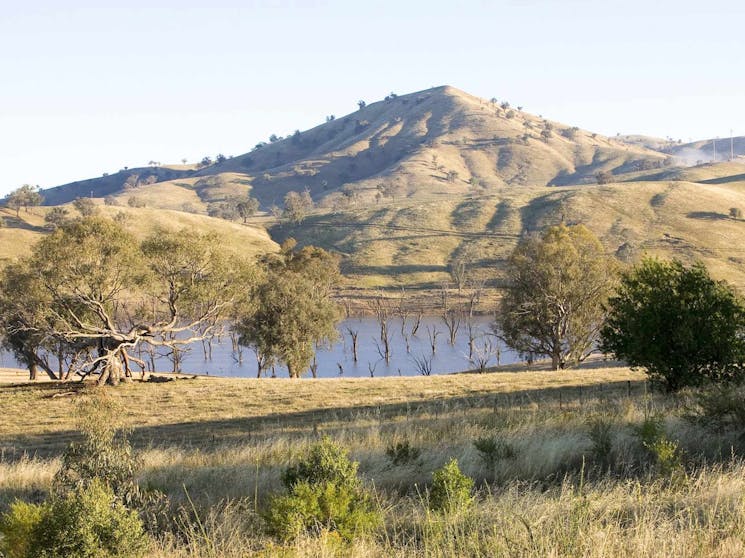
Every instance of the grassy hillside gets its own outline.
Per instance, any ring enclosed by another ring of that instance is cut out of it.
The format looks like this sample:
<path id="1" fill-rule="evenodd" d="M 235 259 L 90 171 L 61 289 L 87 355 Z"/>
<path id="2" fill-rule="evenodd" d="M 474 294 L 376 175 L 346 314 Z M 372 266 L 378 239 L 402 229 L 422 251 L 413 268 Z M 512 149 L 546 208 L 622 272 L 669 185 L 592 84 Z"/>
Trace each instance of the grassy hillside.
<path id="1" fill-rule="evenodd" d="M 264 227 L 236 223 L 195 214 L 159 209 L 106 206 L 99 203 L 98 211 L 113 218 L 118 216 L 124 225 L 139 238 L 143 238 L 160 227 L 176 229 L 186 228 L 217 233 L 224 239 L 224 246 L 236 253 L 252 256 L 277 249 L 276 243 L 271 240 Z M 4 221 L 4 226 L 0 228 L 0 263 L 28 254 L 32 245 L 49 232 L 45 225 L 44 216 L 52 208 L 48 207 L 36 207 L 26 211 L 22 210 L 18 219 L 14 212 L 0 208 L 0 216 Z M 66 205 L 71 217 L 78 213 L 71 205 Z"/>
<path id="2" fill-rule="evenodd" d="M 434 377 L 305 381 L 186 379 L 163 383 L 135 383 L 105 392 L 108 399 L 123 406 L 122 417 L 144 462 L 138 482 L 169 494 L 173 507 L 186 506 L 175 537 L 162 536 L 152 544 L 148 557 L 185 556 L 236 557 L 240 556 L 479 557 L 504 555 L 574 557 L 649 556 L 736 557 L 745 550 L 745 524 L 741 424 L 713 430 L 683 417 L 699 410 L 690 394 L 676 398 L 648 392 L 641 375 L 622 368 L 588 368 L 557 373 L 539 371 Z M 281 473 L 325 433 L 349 450 L 373 496 L 384 524 L 369 536 L 346 544 L 327 532 L 283 545 L 265 533 L 266 525 L 260 514 L 272 493 L 282 492 Z M 75 404 L 91 393 L 77 384 L 4 386 L 0 419 L 0 510 L 14 498 L 37 499 L 47 493 L 64 445 L 76 437 Z M 452 457 L 456 457 L 462 470 L 476 480 L 477 499 L 469 512 L 444 515 L 426 510 L 427 492 L 434 471 Z M 643 444 L 642 433 L 653 421 L 680 457 L 664 462 Z M 419 454 L 395 463 L 388 452 L 404 441 Z M 492 455 L 479 450 L 475 442 L 492 439 L 500 449 Z M 34 421 L 27 420 L 27 409 L 35 408 Z"/>
<path id="3" fill-rule="evenodd" d="M 275 242 L 293 235 L 301 244 L 314 243 L 343 254 L 343 271 L 350 276 L 350 285 L 363 289 L 387 287 L 438 288 L 449 279 L 448 266 L 458 258 L 469 262 L 474 279 L 499 288 L 505 259 L 521 236 L 558 222 L 585 223 L 602 239 L 608 251 L 629 262 L 645 253 L 705 260 L 716 276 L 744 285 L 741 223 L 727 219 L 730 206 L 745 208 L 745 160 L 693 166 L 673 166 L 698 149 L 705 161 L 707 141 L 684 144 L 639 135 L 610 138 L 536 116 L 498 100 L 485 100 L 446 86 L 374 102 L 355 112 L 255 148 L 251 152 L 202 168 L 183 166 L 134 169 L 45 191 L 47 203 L 54 204 L 89 195 L 122 207 L 132 215 L 140 211 L 147 223 L 163 208 L 163 219 L 188 221 L 194 226 L 221 227 L 227 234 L 244 229 L 222 222 L 177 217 L 177 212 L 195 215 L 215 214 L 226 200 L 252 195 L 262 202 L 261 212 L 250 221 L 257 227 L 267 227 Z M 269 216 L 272 206 L 282 206 L 285 193 L 309 189 L 317 207 L 302 224 L 279 223 Z M 31 221 L 0 231 L 5 257 L 20 252 L 43 232 Z M 595 176 L 600 172 L 609 173 L 615 183 L 598 186 Z M 745 138 L 736 138 L 735 151 L 745 150 Z M 129 204 L 145 207 L 131 212 Z"/>
<path id="4" fill-rule="evenodd" d="M 296 227 L 286 224 L 270 229 L 277 240 L 290 236 L 337 250 L 346 255 L 344 267 L 356 284 L 372 287 L 415 285 L 434 287 L 449 279 L 448 266 L 454 259 L 462 257 L 471 263 L 475 276 L 499 287 L 507 257 L 521 236 L 559 222 L 585 224 L 601 238 L 608 252 L 629 263 L 646 254 L 680 258 L 686 261 L 703 260 L 717 277 L 745 286 L 745 253 L 741 247 L 745 238 L 745 222 L 729 219 L 728 214 L 730 207 L 745 208 L 745 182 L 719 180 L 715 183 L 693 182 L 678 180 L 657 180 L 555 188 L 541 187 L 505 188 L 493 192 L 456 196 L 444 194 L 367 204 L 359 203 L 353 208 L 331 213 L 319 212 Z M 728 172 L 741 172 L 733 166 Z"/>

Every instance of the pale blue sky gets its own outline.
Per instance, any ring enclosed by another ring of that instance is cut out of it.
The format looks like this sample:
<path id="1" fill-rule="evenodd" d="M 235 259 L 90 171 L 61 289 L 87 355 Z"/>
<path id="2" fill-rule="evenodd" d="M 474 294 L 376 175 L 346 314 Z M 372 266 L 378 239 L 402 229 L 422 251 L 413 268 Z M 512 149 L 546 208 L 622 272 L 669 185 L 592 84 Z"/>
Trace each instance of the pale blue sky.
<path id="1" fill-rule="evenodd" d="M 447 83 L 479 96 L 505 99 L 534 113 L 605 134 L 640 133 L 686 140 L 745 133 L 745 2 L 730 0 L 702 2 L 659 0 L 484 1 L 347 1 L 128 0 L 7 1 L 0 12 L 0 195 L 24 183 L 51 186 L 157 160 L 165 163 L 217 154 L 238 155 L 273 133 L 280 135 L 320 124 L 328 114 L 342 115 L 356 109 L 356 100 L 376 101 L 393 91 L 401 94 Z"/>

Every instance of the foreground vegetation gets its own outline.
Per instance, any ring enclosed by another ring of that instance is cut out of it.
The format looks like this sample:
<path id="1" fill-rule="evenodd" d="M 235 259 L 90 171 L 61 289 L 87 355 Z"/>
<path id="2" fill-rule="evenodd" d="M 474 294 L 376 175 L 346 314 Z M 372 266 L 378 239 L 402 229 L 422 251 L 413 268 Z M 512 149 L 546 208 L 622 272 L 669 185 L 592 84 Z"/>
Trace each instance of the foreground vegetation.
<path id="1" fill-rule="evenodd" d="M 0 508 L 4 512 L 15 498 L 37 503 L 48 496 L 65 447 L 79 437 L 74 408 L 93 391 L 128 406 L 120 417 L 142 459 L 136 481 L 143 490 L 160 490 L 169 497 L 168 526 L 156 529 L 148 545 L 147 556 L 656 556 L 740 556 L 745 548 L 745 463 L 741 462 L 743 424 L 736 413 L 743 400 L 726 389 L 703 399 L 692 390 L 675 396 L 649 392 L 641 375 L 624 368 L 590 368 L 562 373 L 528 372 L 421 378 L 352 379 L 301 382 L 211 379 L 129 384 L 110 390 L 55 384 L 4 386 L 1 421 Z M 276 535 L 267 513 L 273 495 L 285 494 L 288 467 L 296 465 L 324 435 L 358 461 L 360 480 L 381 523 L 348 541 L 329 525 L 285 539 Z M 431 500 L 433 473 L 452 459 L 475 483 L 474 502 L 438 511 Z M 29 407 L 37 410 L 33 422 L 23 415 Z"/>

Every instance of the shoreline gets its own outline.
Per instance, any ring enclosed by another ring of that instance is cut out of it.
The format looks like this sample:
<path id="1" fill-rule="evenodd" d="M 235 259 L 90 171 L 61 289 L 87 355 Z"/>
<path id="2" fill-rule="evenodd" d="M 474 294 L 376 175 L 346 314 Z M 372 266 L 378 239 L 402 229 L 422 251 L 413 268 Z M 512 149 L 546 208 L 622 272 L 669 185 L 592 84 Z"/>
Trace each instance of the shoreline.
<path id="1" fill-rule="evenodd" d="M 420 375 L 382 376 L 338 376 L 318 378 L 313 378 L 309 375 L 301 377 L 297 381 L 312 380 L 380 380 L 416 378 L 428 378 L 466 376 L 482 376 L 488 374 L 511 373 L 550 372 L 561 374 L 565 372 L 588 371 L 598 368 L 627 368 L 625 363 L 611 359 L 607 359 L 600 355 L 593 355 L 576 367 L 554 371 L 550 370 L 549 360 L 538 360 L 529 365 L 523 362 L 490 367 L 486 369 L 483 373 L 476 370 L 455 371 L 427 376 Z M 224 376 L 205 373 L 199 373 L 147 372 L 142 380 L 139 373 L 134 374 L 132 381 L 139 383 L 154 383 L 178 380 L 291 380 L 286 376 L 256 378 L 256 376 Z M 0 386 L 24 384 L 36 385 L 49 384 L 59 385 L 80 383 L 79 378 L 63 381 L 49 379 L 47 375 L 41 371 L 37 380 L 29 380 L 28 375 L 28 370 L 19 368 L 0 367 Z"/>

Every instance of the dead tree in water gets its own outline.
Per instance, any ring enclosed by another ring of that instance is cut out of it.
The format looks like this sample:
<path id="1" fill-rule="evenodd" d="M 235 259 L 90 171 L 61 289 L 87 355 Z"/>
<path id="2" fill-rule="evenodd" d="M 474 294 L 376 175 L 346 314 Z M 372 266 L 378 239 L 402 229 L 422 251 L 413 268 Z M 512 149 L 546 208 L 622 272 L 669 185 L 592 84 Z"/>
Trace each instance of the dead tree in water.
<path id="1" fill-rule="evenodd" d="M 421 357 L 411 357 L 415 367 L 420 375 L 426 376 L 430 376 L 432 374 L 433 366 L 433 357 L 432 355 L 428 357 L 422 354 Z"/>
<path id="2" fill-rule="evenodd" d="M 350 337 L 352 345 L 352 349 L 353 359 L 356 364 L 358 361 L 358 340 L 359 330 L 355 330 L 348 326 L 347 325 L 346 329 Z"/>
<path id="3" fill-rule="evenodd" d="M 443 311 L 442 319 L 448 331 L 449 337 L 449 342 L 451 346 L 454 346 L 457 338 L 457 335 L 461 325 L 462 314 L 461 310 L 454 308 Z"/>
<path id="4" fill-rule="evenodd" d="M 427 326 L 426 330 L 427 329 L 432 355 L 436 354 L 437 338 L 441 332 L 437 328 L 436 326 Z"/>
<path id="5" fill-rule="evenodd" d="M 380 343 L 375 341 L 377 349 L 382 358 L 384 358 L 387 365 L 390 361 L 391 355 L 391 345 L 389 323 L 391 312 L 389 301 L 380 294 L 374 298 L 371 304 L 374 313 L 378 322 Z"/>

